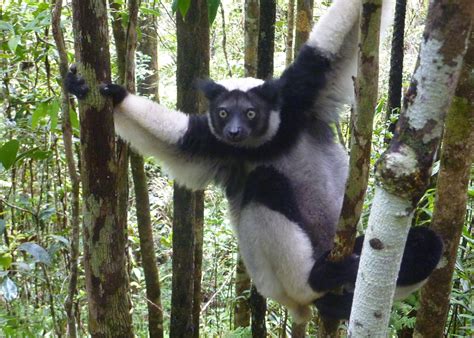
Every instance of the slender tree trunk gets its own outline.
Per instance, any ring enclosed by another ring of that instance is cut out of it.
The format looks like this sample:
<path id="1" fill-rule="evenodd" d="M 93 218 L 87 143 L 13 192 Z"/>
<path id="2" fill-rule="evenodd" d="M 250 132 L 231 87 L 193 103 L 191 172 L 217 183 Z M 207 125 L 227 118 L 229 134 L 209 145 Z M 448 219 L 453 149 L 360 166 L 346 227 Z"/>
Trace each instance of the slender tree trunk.
<path id="1" fill-rule="evenodd" d="M 266 299 L 259 294 L 255 286 L 252 286 L 251 293 L 249 301 L 251 310 L 251 322 L 252 338 L 259 338 L 266 337 L 267 332 L 266 327 L 265 320 L 266 312 L 267 308 Z"/>
<path id="2" fill-rule="evenodd" d="M 106 2 L 102 0 L 73 0 L 73 21 L 76 55 L 78 63 L 78 71 L 90 86 L 90 91 L 86 99 L 79 102 L 81 126 L 81 147 L 82 151 L 81 168 L 83 187 L 84 209 L 84 261 L 89 310 L 89 331 L 92 337 L 118 336 L 125 337 L 133 337 L 129 284 L 126 266 L 125 248 L 126 232 L 118 216 L 117 179 L 118 170 L 115 149 L 112 103 L 101 96 L 98 90 L 98 84 L 110 81 L 110 69 Z"/>
<path id="3" fill-rule="evenodd" d="M 362 252 L 349 327 L 349 336 L 386 336 L 396 281 L 406 239 L 416 203 L 423 194 L 429 181 L 433 159 L 438 147 L 442 132 L 444 113 L 450 105 L 458 79 L 474 12 L 474 3 L 470 0 L 460 0 L 455 2 L 448 0 L 436 0 L 431 2 L 420 52 L 420 62 L 415 71 L 409 91 L 405 97 L 403 109 L 393 138 L 388 149 L 378 162 L 376 176 L 377 182 L 367 231 Z"/>
<path id="4" fill-rule="evenodd" d="M 245 65 L 245 77 L 257 77 L 258 56 L 260 8 L 258 0 L 247 0 L 245 3 L 245 51 L 244 49 Z M 234 310 L 234 324 L 235 328 L 249 326 L 250 322 L 250 310 L 249 301 L 251 282 L 240 254 L 237 259 L 235 289 L 236 298 Z"/>
<path id="5" fill-rule="evenodd" d="M 388 130 L 392 135 L 395 130 L 396 121 L 392 121 L 392 115 L 400 112 L 402 91 L 403 70 L 404 50 L 404 34 L 405 26 L 406 4 L 406 0 L 397 0 L 396 2 L 391 49 L 391 54 L 389 78 L 389 83 L 387 109 L 387 113 L 386 120 L 391 122 L 390 123 Z M 386 144 L 390 143 L 390 138 L 387 134 L 384 139 Z"/>
<path id="6" fill-rule="evenodd" d="M 275 21 L 276 19 L 276 0 L 260 0 L 259 28 L 258 49 L 257 78 L 266 79 L 272 76 L 274 68 L 274 64 L 273 60 L 274 56 Z"/>
<path id="7" fill-rule="evenodd" d="M 161 301 L 161 291 L 159 277 L 159 272 L 155 253 L 152 224 L 150 214 L 150 206 L 148 192 L 148 185 L 144 167 L 144 162 L 143 157 L 131 150 L 130 155 L 130 160 L 136 200 L 136 208 L 138 229 L 140 241 L 140 249 L 145 278 L 148 313 L 148 330 L 151 338 L 159 337 L 163 337 L 163 311 Z M 158 65 L 157 20 L 154 15 L 145 15 L 140 21 L 142 36 L 138 49 L 149 58 L 146 62 L 148 71 L 151 73 L 137 84 L 139 94 L 147 96 L 157 102 L 159 98 L 158 91 Z"/>
<path id="8" fill-rule="evenodd" d="M 294 53 L 296 56 L 301 47 L 307 40 L 311 31 L 312 26 L 313 8 L 314 0 L 297 0 L 296 3 L 295 36 Z"/>
<path id="9" fill-rule="evenodd" d="M 260 17 L 259 0 L 245 0 L 245 46 L 244 59 L 245 61 L 244 65 L 246 76 L 251 77 L 255 77 L 257 73 L 257 69 L 259 33 L 259 23 Z"/>
<path id="10" fill-rule="evenodd" d="M 474 40 L 471 35 L 469 48 L 465 57 L 465 62 L 458 86 L 450 109 L 446 119 L 445 132 L 443 137 L 440 169 L 437 182 L 437 193 L 431 227 L 443 238 L 445 252 L 444 257 L 446 263 L 432 274 L 428 282 L 421 290 L 421 303 L 417 315 L 415 337 L 443 337 L 449 307 L 453 273 L 456 261 L 458 247 L 465 219 L 467 194 L 471 164 L 474 156 L 474 87 L 471 74 L 474 64 Z"/>
<path id="11" fill-rule="evenodd" d="M 195 253 L 199 253 L 199 248 L 195 248 L 195 238 L 201 236 L 199 226 L 195 225 L 196 220 L 202 218 L 203 206 L 202 208 L 203 198 L 175 184 L 174 191 L 173 251 L 172 309 L 171 313 L 170 336 L 177 337 L 189 337 L 199 335 L 199 325 L 195 326 L 199 321 L 193 318 L 193 304 L 201 300 L 198 294 L 194 299 L 195 278 L 199 278 L 194 266 L 195 258 L 199 266 L 200 257 L 195 257 Z M 194 81 L 198 78 L 206 78 L 209 74 L 209 26 L 207 6 L 207 0 L 192 1 L 184 21 L 179 11 L 177 15 L 177 39 L 178 43 L 177 58 L 177 108 L 186 113 L 198 113 L 204 111 L 204 101 L 194 87 Z M 193 58 L 188 57 L 193 54 Z"/>
<path id="12" fill-rule="evenodd" d="M 68 68 L 68 60 L 63 35 L 60 26 L 60 22 L 62 7 L 62 0 L 55 0 L 52 16 L 52 30 L 59 56 L 59 65 L 62 81 L 61 107 L 62 113 L 62 127 L 64 148 L 68 170 L 72 188 L 71 191 L 71 217 L 70 256 L 70 272 L 68 288 L 68 294 L 64 305 L 67 317 L 67 336 L 73 338 L 77 336 L 75 313 L 73 309 L 74 300 L 77 293 L 78 264 L 79 250 L 79 235 L 80 231 L 79 200 L 80 179 L 77 173 L 76 165 L 73 152 L 72 129 L 69 111 L 70 111 L 69 96 L 65 87 L 64 82 Z"/>
<path id="13" fill-rule="evenodd" d="M 257 72 L 257 78 L 264 79 L 270 78 L 273 74 L 274 41 L 276 12 L 276 0 L 260 0 L 259 28 L 258 45 Z M 265 317 L 267 308 L 266 299 L 260 295 L 254 286 L 252 286 L 249 300 L 251 312 L 252 337 L 265 337 L 266 331 Z"/>
<path id="14" fill-rule="evenodd" d="M 204 191 L 195 192 L 195 221 L 194 225 L 195 237 L 194 266 L 194 273 L 193 280 L 194 278 L 193 293 L 193 315 L 194 337 L 199 338 L 199 327 L 201 307 L 202 295 L 201 291 L 202 273 L 203 248 L 204 232 Z"/>
<path id="15" fill-rule="evenodd" d="M 293 59 L 294 48 L 293 47 L 294 42 L 295 24 L 295 0 L 289 0 L 288 2 L 287 21 L 287 28 L 286 51 L 286 55 L 285 62 L 287 68 L 291 63 L 292 63 Z"/>

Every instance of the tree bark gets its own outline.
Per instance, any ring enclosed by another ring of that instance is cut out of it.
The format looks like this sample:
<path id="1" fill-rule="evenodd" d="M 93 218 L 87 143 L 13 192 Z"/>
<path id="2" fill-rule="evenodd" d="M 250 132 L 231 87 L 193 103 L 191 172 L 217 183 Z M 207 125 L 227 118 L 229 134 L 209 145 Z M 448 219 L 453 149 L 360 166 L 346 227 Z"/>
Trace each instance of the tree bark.
<path id="1" fill-rule="evenodd" d="M 175 184 L 174 191 L 173 249 L 172 308 L 171 312 L 170 335 L 174 337 L 187 337 L 199 335 L 199 320 L 193 318 L 193 301 L 198 302 L 201 296 L 194 297 L 196 271 L 194 265 L 200 258 L 194 256 L 200 249 L 195 247 L 195 236 L 201 236 L 199 227 L 194 224 L 203 215 L 196 215 L 196 211 L 202 213 L 203 207 L 199 204 L 203 203 L 203 198 Z M 184 21 L 178 10 L 177 17 L 177 39 L 178 43 L 177 56 L 177 108 L 187 114 L 204 112 L 205 102 L 194 87 L 195 79 L 209 77 L 209 27 L 207 1 L 203 0 L 192 1 Z M 193 54 L 193 58 L 188 57 Z"/>
<path id="2" fill-rule="evenodd" d="M 274 56 L 275 21 L 276 19 L 276 0 L 260 0 L 259 28 L 258 49 L 257 78 L 266 79 L 272 76 L 273 72 L 274 64 L 273 60 Z"/>
<path id="3" fill-rule="evenodd" d="M 293 60 L 293 56 L 294 50 L 293 46 L 294 42 L 295 26 L 295 0 L 288 0 L 287 21 L 287 30 L 286 47 L 285 56 L 286 54 L 285 63 L 286 67 L 290 66 Z"/>
<path id="4" fill-rule="evenodd" d="M 68 61 L 64 39 L 60 26 L 60 21 L 62 9 L 62 0 L 55 0 L 52 16 L 52 30 L 59 56 L 59 65 L 62 82 L 61 93 L 62 127 L 63 139 L 65 155 L 68 168 L 69 177 L 71 182 L 71 217 L 70 256 L 70 272 L 68 288 L 68 294 L 64 305 L 67 317 L 67 336 L 73 338 L 77 337 L 75 314 L 73 306 L 77 292 L 79 245 L 80 224 L 79 205 L 80 179 L 77 173 L 73 150 L 72 129 L 70 117 L 70 113 L 69 95 L 65 87 L 64 82 L 68 69 Z"/>
<path id="5" fill-rule="evenodd" d="M 251 283 L 250 278 L 246 270 L 244 263 L 239 253 L 236 268 L 236 274 L 235 289 L 236 299 L 234 309 L 234 328 L 243 327 L 248 327 L 250 324 L 250 314 L 249 299 Z"/>
<path id="6" fill-rule="evenodd" d="M 386 336 L 391 306 L 402 255 L 415 206 L 427 186 L 433 160 L 438 147 L 442 131 L 444 114 L 451 102 L 457 82 L 470 31 L 474 5 L 471 0 L 460 0 L 455 2 L 447 0 L 435 0 L 430 3 L 427 22 L 420 51 L 420 60 L 404 102 L 403 110 L 390 146 L 378 162 L 376 176 L 377 183 L 359 268 L 349 328 L 349 336 Z"/>
<path id="7" fill-rule="evenodd" d="M 311 31 L 313 18 L 313 8 L 314 0 L 297 0 L 296 5 L 295 33 L 294 55 L 296 56 L 301 47 L 307 40 Z"/>
<path id="8" fill-rule="evenodd" d="M 391 55 L 389 77 L 389 83 L 387 109 L 387 113 L 386 120 L 390 122 L 388 130 L 392 135 L 396 125 L 396 121 L 392 121 L 392 115 L 396 114 L 400 112 L 401 104 L 402 85 L 403 75 L 404 45 L 405 15 L 406 17 L 406 0 L 398 0 L 396 1 L 391 48 Z M 386 144 L 390 143 L 390 138 L 387 134 L 384 139 Z"/>
<path id="9" fill-rule="evenodd" d="M 251 77 L 256 77 L 257 71 L 258 52 L 260 11 L 259 6 L 259 0 L 245 0 L 245 20 L 244 24 L 245 32 L 245 39 L 244 64 L 245 72 L 246 76 Z"/>
<path id="10" fill-rule="evenodd" d="M 465 62 L 458 86 L 451 106 L 446 118 L 445 132 L 442 143 L 441 164 L 437 182 L 437 193 L 431 227 L 435 231 L 442 237 L 445 251 L 443 256 L 446 263 L 432 274 L 429 280 L 421 290 L 421 303 L 417 315 L 415 337 L 442 337 L 450 304 L 450 296 L 452 285 L 452 278 L 455 266 L 458 248 L 465 218 L 470 169 L 474 154 L 474 87 L 471 74 L 474 64 L 474 40 L 471 35 L 469 48 L 465 57 Z"/>
<path id="11" fill-rule="evenodd" d="M 193 315 L 194 337 L 199 338 L 199 327 L 201 307 L 202 297 L 201 287 L 202 277 L 203 244 L 204 236 L 204 191 L 195 192 L 195 220 L 194 224 L 195 240 L 194 258 L 193 295 L 193 310 L 192 308 Z"/>
<path id="12" fill-rule="evenodd" d="M 130 154 L 130 160 L 134 185 L 138 231 L 140 240 L 140 250 L 142 258 L 142 263 L 145 277 L 148 317 L 148 329 L 150 337 L 163 337 L 163 311 L 161 301 L 161 291 L 159 277 L 159 272 L 155 253 L 152 224 L 150 214 L 150 208 L 147 179 L 144 167 L 144 158 L 131 149 Z M 157 18 L 153 15 L 146 15 L 140 21 L 142 36 L 138 49 L 145 55 L 149 57 L 146 63 L 149 74 L 141 81 L 137 85 L 139 94 L 147 96 L 158 101 L 158 55 L 157 50 L 158 46 L 157 41 Z M 136 29 L 132 34 L 128 34 L 128 41 L 136 40 Z M 129 61 L 127 65 L 132 64 Z M 131 30 L 132 26 L 128 28 Z"/>
<path id="13" fill-rule="evenodd" d="M 110 59 L 109 52 L 106 2 L 102 0 L 73 0 L 73 22 L 76 56 L 78 63 L 78 71 L 90 86 L 90 91 L 86 99 L 79 102 L 81 131 L 81 177 L 83 182 L 84 220 L 84 262 L 89 310 L 89 331 L 92 337 L 108 337 L 112 336 L 133 337 L 128 277 L 127 273 L 125 251 L 126 233 L 118 216 L 117 180 L 118 172 L 113 121 L 112 103 L 99 94 L 98 85 L 103 82 L 110 82 Z M 95 25 L 90 25 L 91 19 Z"/>
<path id="14" fill-rule="evenodd" d="M 266 299 L 259 294 L 255 286 L 252 286 L 251 291 L 250 300 L 249 300 L 251 311 L 251 329 L 253 338 L 259 338 L 266 337 L 267 332 L 266 327 L 265 320 L 266 312 L 267 308 Z"/>

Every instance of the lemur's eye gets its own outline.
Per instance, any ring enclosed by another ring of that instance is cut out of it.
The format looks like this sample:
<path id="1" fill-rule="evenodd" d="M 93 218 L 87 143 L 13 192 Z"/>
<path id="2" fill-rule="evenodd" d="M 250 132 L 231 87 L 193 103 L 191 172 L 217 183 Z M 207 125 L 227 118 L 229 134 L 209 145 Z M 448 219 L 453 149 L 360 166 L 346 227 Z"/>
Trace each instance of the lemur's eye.
<path id="1" fill-rule="evenodd" d="M 227 117 L 228 115 L 227 111 L 224 109 L 220 109 L 218 112 L 219 117 L 223 118 L 223 119 Z"/>
<path id="2" fill-rule="evenodd" d="M 256 114 L 256 111 L 252 109 L 249 109 L 246 114 L 248 119 L 252 119 L 255 118 Z"/>

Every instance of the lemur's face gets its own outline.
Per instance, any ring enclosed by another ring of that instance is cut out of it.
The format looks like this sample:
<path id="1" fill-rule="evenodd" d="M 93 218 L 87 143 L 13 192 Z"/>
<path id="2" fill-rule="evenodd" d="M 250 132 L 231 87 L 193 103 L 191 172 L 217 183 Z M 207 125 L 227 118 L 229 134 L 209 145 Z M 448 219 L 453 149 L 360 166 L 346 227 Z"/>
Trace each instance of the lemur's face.
<path id="1" fill-rule="evenodd" d="M 211 81 L 206 83 L 201 87 L 209 100 L 209 121 L 210 127 L 214 135 L 223 142 L 236 146 L 247 147 L 254 147 L 259 146 L 270 140 L 276 133 L 278 129 L 280 120 L 278 108 L 278 94 L 276 88 L 268 88 L 262 85 L 263 82 L 258 81 L 259 85 L 246 90 L 236 89 L 230 89 Z"/>

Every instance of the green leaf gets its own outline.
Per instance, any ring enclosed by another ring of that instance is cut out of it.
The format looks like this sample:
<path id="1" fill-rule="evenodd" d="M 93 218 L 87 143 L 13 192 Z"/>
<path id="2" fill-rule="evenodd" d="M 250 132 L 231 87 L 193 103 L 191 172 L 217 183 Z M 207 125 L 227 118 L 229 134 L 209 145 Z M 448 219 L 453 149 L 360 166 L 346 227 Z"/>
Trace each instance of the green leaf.
<path id="1" fill-rule="evenodd" d="M 12 260 L 12 259 L 11 255 L 7 254 L 3 254 L 1 255 L 0 256 L 0 266 L 4 269 L 2 270 L 7 270 L 11 266 Z"/>
<path id="2" fill-rule="evenodd" d="M 3 31 L 9 31 L 13 33 L 14 33 L 14 29 L 12 25 L 8 22 L 1 20 L 0 21 L 0 30 Z"/>
<path id="3" fill-rule="evenodd" d="M 16 35 L 15 35 L 8 41 L 8 45 L 9 49 L 13 52 L 15 52 L 18 45 L 21 40 L 21 37 Z"/>
<path id="4" fill-rule="evenodd" d="M 31 118 L 31 122 L 32 128 L 36 128 L 38 125 L 40 120 L 45 117 L 48 111 L 47 109 L 47 105 L 49 105 L 45 102 L 43 102 L 38 105 L 33 113 Z"/>
<path id="5" fill-rule="evenodd" d="M 2 294 L 6 301 L 10 302 L 18 297 L 18 291 L 17 287 L 13 281 L 8 277 L 5 277 L 3 281 L 0 285 L 0 294 Z"/>
<path id="6" fill-rule="evenodd" d="M 0 148 L 0 162 L 7 171 L 13 164 L 14 164 L 19 147 L 19 141 L 17 140 L 11 140 L 7 142 Z"/>
<path id="7" fill-rule="evenodd" d="M 30 254 L 34 258 L 35 262 L 45 263 L 43 264 L 49 265 L 51 264 L 51 260 L 50 256 L 46 250 L 38 244 L 30 242 L 25 242 L 27 243 L 22 243 L 18 248 L 18 250 L 24 251 Z"/>
<path id="8" fill-rule="evenodd" d="M 73 129 L 79 130 L 80 126 L 78 117 L 76 111 L 75 111 L 72 109 L 70 109 L 70 113 L 69 114 L 71 125 Z"/>
<path id="9" fill-rule="evenodd" d="M 172 7 L 173 12 L 175 12 L 178 10 L 183 18 L 185 18 L 187 13 L 189 9 L 191 4 L 191 0 L 173 0 Z"/>
<path id="10" fill-rule="evenodd" d="M 51 130 L 55 130 L 57 126 L 58 118 L 58 113 L 60 109 L 60 104 L 58 100 L 53 100 L 55 101 L 52 101 L 49 107 L 48 112 L 51 119 L 50 122 L 50 128 Z"/>
<path id="11" fill-rule="evenodd" d="M 216 17 L 218 8 L 219 8 L 220 2 L 220 0 L 208 0 L 208 14 L 209 24 L 212 25 Z"/>

